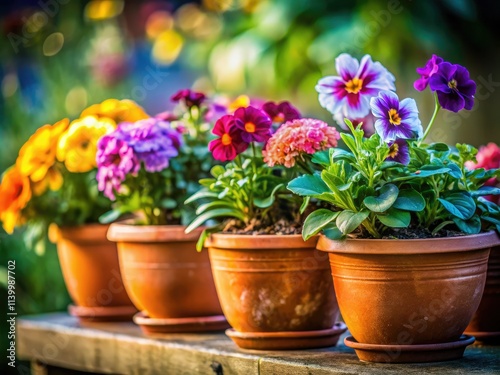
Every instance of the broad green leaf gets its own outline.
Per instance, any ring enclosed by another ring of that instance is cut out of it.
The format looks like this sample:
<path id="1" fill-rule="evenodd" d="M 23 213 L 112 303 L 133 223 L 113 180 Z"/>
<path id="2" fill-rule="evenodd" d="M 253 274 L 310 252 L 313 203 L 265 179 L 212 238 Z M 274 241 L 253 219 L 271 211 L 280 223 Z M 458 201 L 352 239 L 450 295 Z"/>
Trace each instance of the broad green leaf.
<path id="1" fill-rule="evenodd" d="M 356 152 L 356 148 L 357 149 L 354 137 L 350 135 L 345 133 L 341 133 L 341 137 L 344 142 L 346 145 L 353 153 Z"/>
<path id="2" fill-rule="evenodd" d="M 440 152 L 446 152 L 450 150 L 449 146 L 443 143 L 434 143 L 428 146 L 430 147 L 426 148 L 429 150 Z"/>
<path id="3" fill-rule="evenodd" d="M 335 148 L 333 154 L 333 159 L 336 160 L 346 160 L 346 161 L 354 163 L 356 160 L 353 154 L 352 153 L 345 150 L 339 148 Z"/>
<path id="4" fill-rule="evenodd" d="M 330 210 L 326 209 L 319 209 L 311 213 L 306 219 L 305 219 L 302 232 L 302 236 L 304 240 L 306 240 L 320 232 L 325 226 L 335 219 L 336 219 L 340 212 L 334 212 Z"/>
<path id="5" fill-rule="evenodd" d="M 437 169 L 422 169 L 411 174 L 407 177 L 414 178 L 426 178 L 434 175 L 445 174 L 449 173 L 451 169 L 447 168 L 439 168 Z"/>
<path id="6" fill-rule="evenodd" d="M 344 234 L 346 235 L 350 233 L 360 226 L 359 225 L 369 216 L 369 211 L 354 212 L 350 210 L 344 210 L 337 216 L 336 223 L 337 228 Z"/>
<path id="7" fill-rule="evenodd" d="M 364 199 L 363 202 L 366 207 L 373 212 L 384 212 L 388 210 L 394 203 L 398 197 L 399 190 L 396 185 L 390 184 L 385 184 L 380 190 L 379 196 L 369 196 Z"/>
<path id="8" fill-rule="evenodd" d="M 495 187 L 491 186 L 484 186 L 475 191 L 470 192 L 471 196 L 475 197 L 479 196 L 496 195 L 500 195 L 500 188 Z"/>
<path id="9" fill-rule="evenodd" d="M 481 220 L 478 215 L 473 215 L 470 219 L 466 220 L 462 220 L 462 219 L 456 217 L 452 218 L 453 221 L 461 231 L 467 234 L 476 234 L 480 233 L 481 229 Z"/>
<path id="10" fill-rule="evenodd" d="M 382 214 L 378 214 L 377 217 L 381 223 L 389 227 L 396 228 L 405 228 L 409 226 L 411 219 L 411 215 L 409 212 L 400 210 L 394 208 L 390 208 L 386 213 Z"/>
<path id="11" fill-rule="evenodd" d="M 332 224 L 326 226 L 323 231 L 323 234 L 328 238 L 332 240 L 340 240 L 344 238 L 345 237 L 343 233 L 335 226 L 337 225 L 331 225 L 334 223 L 330 223 Z"/>
<path id="12" fill-rule="evenodd" d="M 471 218 L 474 214 L 476 209 L 476 205 L 474 201 L 470 196 L 470 195 L 464 192 L 458 192 L 447 195 L 445 198 L 438 198 L 439 202 L 442 204 L 445 209 L 453 215 L 463 220 L 467 220 Z"/>
<path id="13" fill-rule="evenodd" d="M 188 233 L 203 224 L 208 220 L 221 217 L 227 218 L 228 217 L 232 217 L 240 220 L 245 222 L 245 217 L 241 211 L 235 209 L 223 208 L 218 208 L 213 210 L 207 211 L 200 215 L 186 228 L 185 232 Z"/>
<path id="14" fill-rule="evenodd" d="M 306 175 L 296 178 L 288 183 L 287 188 L 294 193 L 301 196 L 312 196 L 319 195 L 326 192 L 329 192 L 328 186 L 324 183 L 319 175 L 316 174 L 312 175 Z"/>
<path id="15" fill-rule="evenodd" d="M 424 199 L 420 193 L 413 189 L 405 189 L 400 191 L 397 199 L 392 207 L 398 209 L 409 211 L 417 211 L 415 212 L 422 211 L 425 207 L 426 203 Z"/>
<path id="16" fill-rule="evenodd" d="M 325 150 L 323 151 L 319 151 L 313 154 L 311 161 L 316 164 L 324 166 L 328 166 L 330 163 L 329 150 Z"/>
<path id="17" fill-rule="evenodd" d="M 196 210 L 196 215 L 199 215 L 207 211 L 207 210 L 211 210 L 215 208 L 220 208 L 237 209 L 233 202 L 231 202 L 227 200 L 215 200 L 217 201 L 213 201 L 200 205 Z"/>
<path id="18" fill-rule="evenodd" d="M 269 207 L 274 203 L 275 199 L 275 195 L 280 189 L 284 187 L 284 184 L 280 184 L 274 187 L 274 188 L 268 197 L 262 199 L 256 198 L 254 198 L 253 202 L 257 207 L 261 208 L 265 208 Z"/>

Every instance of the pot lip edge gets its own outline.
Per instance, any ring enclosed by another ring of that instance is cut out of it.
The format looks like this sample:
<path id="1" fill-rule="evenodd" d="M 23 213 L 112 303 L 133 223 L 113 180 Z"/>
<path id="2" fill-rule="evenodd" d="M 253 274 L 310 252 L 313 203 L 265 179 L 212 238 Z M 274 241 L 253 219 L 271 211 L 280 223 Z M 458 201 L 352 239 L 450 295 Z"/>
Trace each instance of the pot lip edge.
<path id="1" fill-rule="evenodd" d="M 185 225 L 139 225 L 128 223 L 120 222 L 118 223 L 112 223 L 109 228 L 107 234 L 107 240 L 114 242 L 147 243 L 176 242 L 184 242 L 197 241 L 202 232 L 206 227 L 200 227 L 187 234 L 183 231 L 188 227 Z"/>
<path id="2" fill-rule="evenodd" d="M 305 241 L 303 239 L 301 234 L 279 235 L 251 235 L 245 234 L 213 233 L 205 242 L 205 247 L 210 248 L 216 248 L 220 250 L 235 250 L 266 251 L 271 250 L 275 251 L 280 249 L 287 250 L 316 248 L 317 242 L 320 236 L 316 235 Z M 274 246 L 261 246 L 257 247 L 255 242 L 264 241 L 272 241 Z M 237 246 L 233 246 L 227 243 L 240 240 L 241 241 Z M 243 244 L 248 243 L 247 246 Z"/>
<path id="3" fill-rule="evenodd" d="M 317 248 L 318 250 L 330 253 L 335 253 L 367 255 L 407 255 L 430 254 L 471 251 L 492 248 L 500 245 L 500 236 L 494 230 L 477 234 L 462 236 L 433 238 L 413 239 L 358 239 L 332 240 L 320 233 Z M 359 247 L 368 243 L 377 243 L 380 248 L 385 244 L 390 246 L 381 250 L 374 251 L 372 250 L 367 251 L 359 250 Z M 451 245 L 444 248 L 428 247 L 423 250 L 417 247 L 421 245 L 427 245 L 447 242 Z M 341 245 L 337 247 L 331 246 L 336 243 Z M 474 241 L 479 239 L 484 239 L 484 242 Z M 467 239 L 467 244 L 462 243 L 464 239 Z M 398 244 L 398 249 L 393 245 Z M 406 246 L 401 249 L 402 246 Z"/>

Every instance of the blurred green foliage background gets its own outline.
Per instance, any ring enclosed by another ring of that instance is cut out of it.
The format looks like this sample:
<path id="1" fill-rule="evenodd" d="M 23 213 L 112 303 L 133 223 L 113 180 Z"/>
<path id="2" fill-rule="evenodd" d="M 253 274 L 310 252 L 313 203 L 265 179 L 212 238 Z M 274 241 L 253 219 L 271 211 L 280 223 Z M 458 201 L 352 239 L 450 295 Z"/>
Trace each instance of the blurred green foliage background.
<path id="1" fill-rule="evenodd" d="M 259 97 L 290 100 L 305 113 L 334 123 L 329 114 L 319 106 L 314 86 L 321 76 L 335 73 L 334 59 L 342 51 L 358 57 L 368 53 L 395 74 L 399 97 L 416 97 L 424 124 L 429 118 L 433 103 L 430 93 L 418 93 L 413 88 L 416 66 L 423 66 L 432 53 L 466 66 L 478 84 L 476 104 L 472 111 L 459 114 L 442 112 L 430 138 L 453 144 L 459 141 L 479 145 L 500 140 L 497 106 L 500 98 L 499 30 L 500 4 L 493 0 L 334 0 L 330 1 L 284 0 L 125 1 L 119 0 L 84 1 L 33 0 L 29 1 L 3 2 L 0 6 L 2 40 L 0 44 L 0 173 L 14 163 L 19 149 L 33 131 L 43 124 L 52 123 L 66 116 L 74 118 L 86 107 L 110 97 L 136 99 L 151 115 L 169 109 L 169 96 L 178 89 L 191 86 L 208 92 L 245 93 Z M 54 246 L 49 245 L 44 254 L 37 254 L 23 245 L 20 231 L 9 237 L 0 228 L 0 298 L 6 309 L 6 260 L 16 260 L 17 309 L 19 314 L 31 314 L 65 309 L 69 301 L 62 279 Z M 6 349 L 6 326 L 2 323 L 1 342 Z"/>

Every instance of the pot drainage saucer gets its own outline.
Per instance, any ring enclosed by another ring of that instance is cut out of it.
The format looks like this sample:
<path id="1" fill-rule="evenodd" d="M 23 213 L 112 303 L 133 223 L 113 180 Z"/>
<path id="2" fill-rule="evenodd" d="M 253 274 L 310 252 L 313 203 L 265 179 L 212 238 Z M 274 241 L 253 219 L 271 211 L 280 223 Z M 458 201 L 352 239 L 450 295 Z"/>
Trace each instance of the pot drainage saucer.
<path id="1" fill-rule="evenodd" d="M 107 306 L 93 307 L 79 306 L 70 304 L 68 307 L 68 313 L 72 316 L 79 318 L 83 322 L 101 322 L 124 321 L 130 321 L 137 311 L 135 307 L 130 305 L 122 306 Z"/>
<path id="2" fill-rule="evenodd" d="M 238 332 L 231 328 L 226 331 L 226 335 L 230 337 L 240 348 L 259 350 L 288 350 L 326 347 L 335 346 L 337 343 L 341 334 L 348 330 L 344 323 L 338 322 L 331 329 L 307 331 L 267 332 Z"/>
<path id="3" fill-rule="evenodd" d="M 144 312 L 140 312 L 134 315 L 133 320 L 137 325 L 139 325 L 145 334 L 179 333 L 198 333 L 207 332 L 222 331 L 230 327 L 226 319 L 223 315 L 219 315 L 202 317 L 170 318 L 163 318 L 161 319 L 148 317 Z"/>
<path id="4" fill-rule="evenodd" d="M 357 342 L 352 336 L 346 337 L 344 340 L 345 345 L 355 350 L 358 357 L 361 361 L 372 362 L 395 363 L 435 362 L 452 360 L 462 358 L 466 346 L 472 344 L 475 340 L 474 336 L 462 335 L 460 339 L 456 341 L 443 343 L 433 344 L 405 345 L 388 345 L 366 344 Z"/>
<path id="5" fill-rule="evenodd" d="M 467 331 L 464 333 L 475 337 L 477 341 L 479 341 L 483 343 L 492 344 L 500 344 L 500 332 L 476 331 Z"/>

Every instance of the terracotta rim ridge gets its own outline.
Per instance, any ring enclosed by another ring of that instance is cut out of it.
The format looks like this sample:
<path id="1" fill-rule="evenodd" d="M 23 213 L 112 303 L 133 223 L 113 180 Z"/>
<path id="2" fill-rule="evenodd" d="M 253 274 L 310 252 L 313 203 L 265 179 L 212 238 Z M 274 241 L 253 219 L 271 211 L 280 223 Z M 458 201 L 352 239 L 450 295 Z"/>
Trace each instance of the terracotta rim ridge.
<path id="1" fill-rule="evenodd" d="M 205 247 L 212 247 L 224 249 L 253 250 L 258 250 L 275 249 L 279 248 L 283 249 L 312 248 L 316 247 L 318 236 L 312 237 L 306 241 L 303 240 L 302 235 L 298 234 L 290 235 L 247 235 L 233 234 L 215 233 L 210 236 L 205 243 Z"/>
<path id="2" fill-rule="evenodd" d="M 328 239 L 324 235 L 320 235 L 317 246 L 319 250 L 335 253 L 358 254 L 398 254 L 402 255 L 419 254 L 442 253 L 476 250 L 488 248 L 500 245 L 500 239 L 498 235 L 494 230 L 489 232 L 473 235 L 450 237 L 419 239 L 350 239 L 337 241 Z"/>
<path id="3" fill-rule="evenodd" d="M 110 224 L 90 223 L 92 224 L 84 224 L 76 226 L 65 226 L 61 227 L 57 226 L 51 226 L 49 230 L 49 239 L 52 243 L 56 243 L 60 239 L 70 239 L 71 241 L 82 242 L 90 242 L 101 241 L 105 239 Z"/>
<path id="4" fill-rule="evenodd" d="M 107 235 L 108 240 L 116 242 L 180 242 L 197 241 L 205 227 L 198 228 L 188 234 L 185 233 L 186 226 L 180 225 L 135 225 L 131 223 L 115 223 L 110 225 Z"/>

